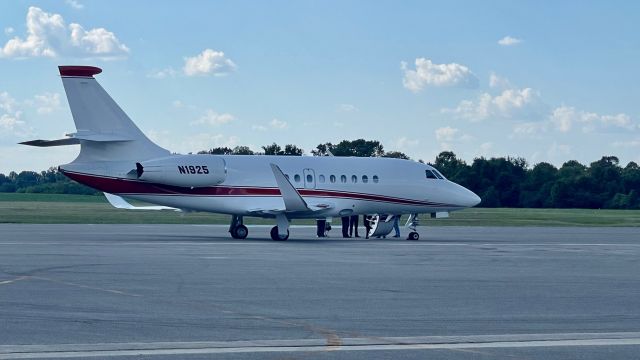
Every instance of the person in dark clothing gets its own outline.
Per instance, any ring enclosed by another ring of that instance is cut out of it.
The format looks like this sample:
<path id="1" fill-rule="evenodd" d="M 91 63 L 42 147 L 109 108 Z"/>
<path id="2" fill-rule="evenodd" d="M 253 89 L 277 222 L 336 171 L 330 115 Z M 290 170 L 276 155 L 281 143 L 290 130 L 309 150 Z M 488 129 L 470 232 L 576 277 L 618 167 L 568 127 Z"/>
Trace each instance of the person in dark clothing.
<path id="1" fill-rule="evenodd" d="M 353 237 L 359 238 L 360 237 L 358 234 L 358 224 L 359 216 L 357 215 L 352 215 L 350 218 L 349 231 L 349 235 Z M 354 228 L 355 230 L 355 236 L 354 233 Z"/>
<path id="2" fill-rule="evenodd" d="M 369 233 L 371 228 L 370 223 L 370 217 L 367 215 L 363 215 L 363 223 L 365 227 L 365 238 L 368 239 L 369 237 Z"/>
<path id="3" fill-rule="evenodd" d="M 344 238 L 348 238 L 350 237 L 348 232 L 349 230 L 350 217 L 348 216 L 343 216 L 345 217 L 341 217 L 342 225 L 342 234 Z"/>
<path id="4" fill-rule="evenodd" d="M 320 237 L 325 237 L 326 219 L 324 218 L 320 219 L 317 219 L 317 236 Z"/>

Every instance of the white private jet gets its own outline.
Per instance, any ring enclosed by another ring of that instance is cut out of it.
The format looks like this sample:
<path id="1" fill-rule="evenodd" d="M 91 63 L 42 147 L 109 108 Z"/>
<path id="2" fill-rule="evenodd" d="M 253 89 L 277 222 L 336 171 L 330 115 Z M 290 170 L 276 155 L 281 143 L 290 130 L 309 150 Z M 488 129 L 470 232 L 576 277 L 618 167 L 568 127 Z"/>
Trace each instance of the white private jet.
<path id="1" fill-rule="evenodd" d="M 476 194 L 461 186 L 448 180 L 431 166 L 413 161 L 387 158 L 286 156 L 184 155 L 173 154 L 149 140 L 99 84 L 93 76 L 102 72 L 100 68 L 89 66 L 60 66 L 59 70 L 77 131 L 57 140 L 32 140 L 21 144 L 41 147 L 80 144 L 80 152 L 77 158 L 69 164 L 59 166 L 59 171 L 73 180 L 104 192 L 111 204 L 118 208 L 137 209 L 120 196 L 159 205 L 139 208 L 151 210 L 173 209 L 187 211 L 203 211 L 233 215 L 229 231 L 233 238 L 245 239 L 249 232 L 243 221 L 244 216 L 275 218 L 277 225 L 272 228 L 270 234 L 273 240 L 286 240 L 289 236 L 290 219 L 313 219 L 373 214 L 369 236 L 385 236 L 392 231 L 394 217 L 404 214 L 410 215 L 407 225 L 411 230 L 407 239 L 418 240 L 419 236 L 416 230 L 418 214 L 429 214 L 433 217 L 446 217 L 449 212 L 477 205 L 481 200 Z"/>

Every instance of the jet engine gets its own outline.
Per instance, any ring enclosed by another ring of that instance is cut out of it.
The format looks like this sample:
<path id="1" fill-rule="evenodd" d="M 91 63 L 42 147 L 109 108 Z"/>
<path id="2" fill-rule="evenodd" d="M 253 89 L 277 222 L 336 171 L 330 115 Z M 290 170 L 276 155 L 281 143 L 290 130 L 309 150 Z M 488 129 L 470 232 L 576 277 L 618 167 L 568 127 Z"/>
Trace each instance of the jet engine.
<path id="1" fill-rule="evenodd" d="M 169 185 L 185 187 L 203 187 L 217 185 L 223 183 L 226 178 L 226 164 L 223 158 L 210 155 L 172 155 L 174 156 L 165 157 L 136 163 L 136 168 L 135 172 L 138 179 L 145 181 Z"/>

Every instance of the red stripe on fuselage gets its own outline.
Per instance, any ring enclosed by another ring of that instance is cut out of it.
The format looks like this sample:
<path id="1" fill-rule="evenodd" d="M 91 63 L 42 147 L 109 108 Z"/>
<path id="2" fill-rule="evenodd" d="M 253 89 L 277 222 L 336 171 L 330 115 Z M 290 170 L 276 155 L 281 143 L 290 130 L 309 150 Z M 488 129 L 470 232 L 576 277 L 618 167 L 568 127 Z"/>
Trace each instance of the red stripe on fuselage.
<path id="1" fill-rule="evenodd" d="M 192 188 L 145 182 L 133 179 L 111 177 L 61 170 L 62 174 L 78 182 L 107 193 L 136 195 L 171 195 L 194 196 L 282 196 L 278 188 L 250 187 L 239 187 L 217 186 Z M 371 201 L 389 202 L 407 205 L 412 205 L 436 207 L 457 207 L 454 205 L 428 202 L 416 200 L 390 197 L 381 195 L 313 189 L 297 189 L 302 196 L 337 198 L 346 198 Z"/>

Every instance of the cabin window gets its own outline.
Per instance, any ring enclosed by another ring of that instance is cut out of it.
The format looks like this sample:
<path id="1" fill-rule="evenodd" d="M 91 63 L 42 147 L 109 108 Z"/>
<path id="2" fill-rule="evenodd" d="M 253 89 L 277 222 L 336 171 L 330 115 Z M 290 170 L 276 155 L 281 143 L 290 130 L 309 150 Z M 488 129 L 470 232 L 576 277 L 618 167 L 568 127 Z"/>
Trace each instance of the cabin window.
<path id="1" fill-rule="evenodd" d="M 312 183 L 313 181 L 313 176 L 311 174 L 307 174 L 306 178 L 306 182 L 308 183 Z"/>
<path id="2" fill-rule="evenodd" d="M 363 175 L 362 178 L 362 182 L 364 183 L 368 183 L 368 177 L 365 175 Z"/>
<path id="3" fill-rule="evenodd" d="M 334 175 L 330 175 L 330 181 L 331 183 L 335 183 L 336 181 L 336 176 Z"/>
<path id="4" fill-rule="evenodd" d="M 376 175 L 375 174 L 372 178 L 372 179 L 374 183 L 378 183 L 379 181 L 379 177 Z"/>
<path id="5" fill-rule="evenodd" d="M 341 183 L 345 183 L 347 182 L 347 178 L 346 175 L 341 175 Z"/>
<path id="6" fill-rule="evenodd" d="M 352 175 L 351 179 L 352 183 L 357 183 L 358 177 L 356 175 Z"/>
<path id="7" fill-rule="evenodd" d="M 427 180 L 428 179 L 437 179 L 436 175 L 430 170 L 425 170 Z"/>
<path id="8" fill-rule="evenodd" d="M 325 183 L 325 176 L 323 175 L 319 175 L 318 179 L 320 183 Z"/>
<path id="9" fill-rule="evenodd" d="M 300 182 L 301 178 L 299 174 L 295 174 L 294 179 L 295 182 Z"/>

